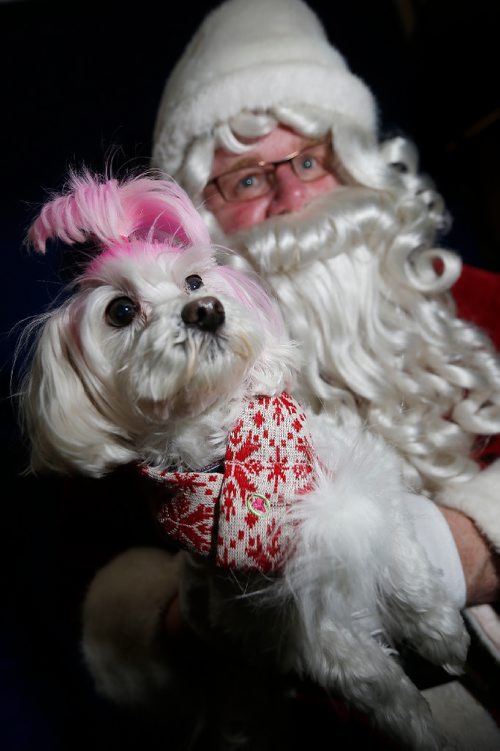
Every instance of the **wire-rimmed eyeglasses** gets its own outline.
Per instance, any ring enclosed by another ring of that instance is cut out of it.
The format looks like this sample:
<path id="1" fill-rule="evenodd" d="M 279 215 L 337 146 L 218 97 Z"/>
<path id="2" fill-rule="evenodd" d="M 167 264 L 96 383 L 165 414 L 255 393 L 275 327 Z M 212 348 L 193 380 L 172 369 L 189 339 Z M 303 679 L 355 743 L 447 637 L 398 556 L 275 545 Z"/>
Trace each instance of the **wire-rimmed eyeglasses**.
<path id="1" fill-rule="evenodd" d="M 227 202 L 242 201 L 250 201 L 263 196 L 273 191 L 276 184 L 276 170 L 279 166 L 289 163 L 295 175 L 303 182 L 313 182 L 332 172 L 332 153 L 330 137 L 328 136 L 286 156 L 282 159 L 273 161 L 261 161 L 238 167 L 227 171 L 211 179 L 205 189 L 205 196 L 209 199 L 214 187 Z"/>

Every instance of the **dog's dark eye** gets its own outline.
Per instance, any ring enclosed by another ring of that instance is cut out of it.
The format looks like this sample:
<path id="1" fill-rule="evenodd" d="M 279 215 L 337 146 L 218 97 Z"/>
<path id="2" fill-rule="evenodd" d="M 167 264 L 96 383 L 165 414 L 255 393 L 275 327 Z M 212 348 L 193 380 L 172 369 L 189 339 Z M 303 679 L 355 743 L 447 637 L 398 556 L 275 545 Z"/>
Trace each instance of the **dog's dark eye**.
<path id="1" fill-rule="evenodd" d="M 203 281 L 201 277 L 196 274 L 187 276 L 185 280 L 186 286 L 189 291 L 195 291 L 203 286 Z"/>
<path id="2" fill-rule="evenodd" d="M 131 324 L 137 313 L 137 306 L 129 297 L 123 296 L 111 301 L 106 309 L 106 320 L 111 326 L 118 327 L 125 327 Z"/>

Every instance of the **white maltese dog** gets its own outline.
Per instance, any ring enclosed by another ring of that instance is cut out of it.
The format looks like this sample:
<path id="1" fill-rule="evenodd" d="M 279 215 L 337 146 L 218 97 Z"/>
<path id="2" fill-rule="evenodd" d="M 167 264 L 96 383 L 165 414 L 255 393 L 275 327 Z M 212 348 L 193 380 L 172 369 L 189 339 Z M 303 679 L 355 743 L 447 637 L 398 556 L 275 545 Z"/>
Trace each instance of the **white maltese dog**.
<path id="1" fill-rule="evenodd" d="M 23 389 L 22 410 L 32 446 L 31 469 L 100 476 L 130 461 L 163 488 L 157 516 L 162 529 L 185 549 L 181 599 L 184 616 L 198 633 L 218 633 L 240 645 L 251 663 L 273 660 L 280 673 L 297 673 L 341 695 L 409 749 L 438 749 L 440 745 L 428 706 L 397 660 L 394 644 L 405 643 L 432 662 L 458 673 L 467 653 L 468 639 L 461 617 L 415 539 L 406 509 L 412 501 L 402 481 L 399 458 L 379 439 L 365 430 L 340 430 L 328 414 L 312 415 L 290 397 L 298 351 L 288 341 L 277 308 L 254 278 L 217 264 L 206 227 L 182 190 L 173 183 L 142 176 L 122 182 L 101 181 L 85 174 L 73 177 L 68 191 L 47 203 L 30 231 L 29 240 L 42 252 L 48 238 L 58 238 L 69 245 L 92 241 L 97 251 L 78 280 L 74 293 L 60 308 L 44 316 L 30 372 Z"/>

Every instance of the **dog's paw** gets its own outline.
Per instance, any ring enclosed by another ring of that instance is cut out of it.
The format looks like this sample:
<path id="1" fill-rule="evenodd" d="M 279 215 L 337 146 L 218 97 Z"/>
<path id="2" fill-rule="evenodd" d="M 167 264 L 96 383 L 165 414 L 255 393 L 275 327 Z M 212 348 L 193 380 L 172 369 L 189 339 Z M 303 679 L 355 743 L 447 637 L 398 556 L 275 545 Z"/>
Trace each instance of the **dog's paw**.
<path id="1" fill-rule="evenodd" d="M 417 688 L 404 672 L 398 661 L 389 656 L 387 647 L 380 644 L 369 630 L 365 632 L 365 628 L 350 631 L 331 619 L 324 619 L 318 626 L 317 634 L 303 653 L 302 668 L 318 683 L 328 690 L 334 690 L 341 693 L 349 703 L 369 716 L 374 724 L 390 737 L 396 739 L 404 748 L 422 751 L 438 751 L 442 746 L 428 705 Z"/>
<path id="2" fill-rule="evenodd" d="M 380 606 L 383 627 L 396 642 L 405 642 L 424 658 L 454 674 L 460 674 L 463 670 L 469 646 L 469 637 L 459 609 L 451 601 L 437 573 L 428 563 L 424 553 L 417 544 L 409 538 L 404 555 L 399 557 L 386 577 L 381 582 L 382 596 Z"/>

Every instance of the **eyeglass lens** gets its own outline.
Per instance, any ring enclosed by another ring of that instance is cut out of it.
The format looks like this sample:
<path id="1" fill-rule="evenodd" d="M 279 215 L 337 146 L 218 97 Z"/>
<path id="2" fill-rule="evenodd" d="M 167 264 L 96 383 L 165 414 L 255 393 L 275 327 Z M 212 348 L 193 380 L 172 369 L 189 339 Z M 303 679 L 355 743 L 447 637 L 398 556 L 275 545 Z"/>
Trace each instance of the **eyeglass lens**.
<path id="1" fill-rule="evenodd" d="M 224 198 L 228 201 L 241 201 L 252 200 L 265 195 L 272 190 L 275 184 L 275 171 L 282 163 L 289 162 L 296 176 L 303 182 L 313 182 L 327 174 L 330 156 L 330 145 L 324 142 L 308 147 L 291 159 L 281 161 L 276 164 L 252 165 L 221 175 L 216 181 L 218 188 Z"/>

